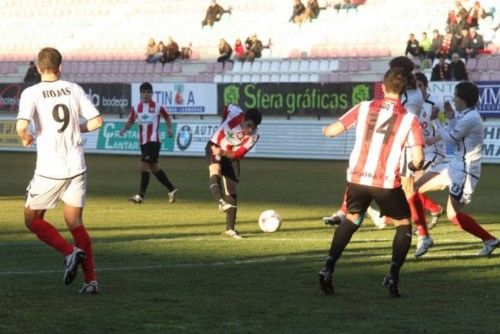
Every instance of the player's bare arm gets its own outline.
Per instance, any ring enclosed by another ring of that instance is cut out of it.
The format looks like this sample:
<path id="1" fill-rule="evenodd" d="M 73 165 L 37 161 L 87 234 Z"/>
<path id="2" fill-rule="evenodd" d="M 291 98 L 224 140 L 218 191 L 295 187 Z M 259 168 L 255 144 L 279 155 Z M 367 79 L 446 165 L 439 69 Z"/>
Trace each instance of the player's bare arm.
<path id="1" fill-rule="evenodd" d="M 167 134 L 169 138 L 173 137 L 173 131 L 172 122 L 169 116 L 167 115 L 163 115 L 167 129 Z"/>
<path id="2" fill-rule="evenodd" d="M 29 121 L 24 119 L 18 119 L 17 123 L 16 124 L 16 131 L 18 136 L 21 140 L 24 147 L 29 147 L 32 145 L 33 141 L 33 136 L 29 131 Z"/>
<path id="3" fill-rule="evenodd" d="M 102 126 L 103 122 L 103 118 L 102 115 L 100 115 L 96 117 L 89 120 L 85 123 L 80 124 L 80 132 L 83 133 L 90 132 L 98 129 Z"/>
<path id="4" fill-rule="evenodd" d="M 339 121 L 336 122 L 322 129 L 323 133 L 326 137 L 335 137 L 343 133 L 346 129 L 343 124 Z"/>
<path id="5" fill-rule="evenodd" d="M 129 120 L 120 131 L 119 133 L 121 137 L 122 136 L 132 127 L 132 126 L 134 122 Z"/>
<path id="6" fill-rule="evenodd" d="M 412 159 L 411 163 L 416 171 L 421 170 L 424 164 L 424 154 L 423 147 L 419 145 L 416 145 L 412 147 Z"/>

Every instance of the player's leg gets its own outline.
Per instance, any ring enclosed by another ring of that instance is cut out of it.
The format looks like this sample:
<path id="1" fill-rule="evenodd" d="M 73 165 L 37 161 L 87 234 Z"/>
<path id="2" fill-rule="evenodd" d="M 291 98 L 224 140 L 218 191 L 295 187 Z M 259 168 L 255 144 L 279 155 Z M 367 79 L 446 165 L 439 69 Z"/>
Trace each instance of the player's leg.
<path id="1" fill-rule="evenodd" d="M 241 237 L 235 228 L 237 211 L 237 190 L 238 182 L 232 179 L 225 176 L 222 176 L 224 199 L 227 204 L 232 206 L 224 212 L 226 212 L 226 230 L 224 233 L 229 236 L 237 239 L 241 239 Z"/>
<path id="2" fill-rule="evenodd" d="M 61 199 L 64 203 L 63 209 L 65 222 L 73 237 L 75 243 L 76 249 L 80 249 L 85 256 L 81 258 L 76 257 L 66 260 L 74 263 L 67 263 L 67 267 L 72 267 L 67 270 L 67 280 L 73 280 L 76 276 L 78 265 L 81 263 L 84 276 L 84 288 L 92 282 L 95 286 L 94 291 L 80 291 L 85 292 L 97 293 L 98 291 L 96 280 L 95 263 L 92 246 L 92 241 L 83 223 L 82 215 L 85 203 L 86 189 L 86 175 L 83 174 L 72 179 L 67 188 L 62 195 Z"/>
<path id="3" fill-rule="evenodd" d="M 152 172 L 160 183 L 168 189 L 169 204 L 175 202 L 175 194 L 177 193 L 177 189 L 176 188 L 171 182 L 164 171 L 160 168 L 158 163 L 156 159 L 156 162 L 152 162 L 149 164 L 149 168 L 151 172 Z"/>
<path id="4" fill-rule="evenodd" d="M 347 214 L 346 194 L 344 191 L 344 195 L 342 203 L 340 209 L 335 213 L 330 216 L 323 217 L 323 222 L 325 225 L 336 226 L 340 224 L 345 218 Z"/>
<path id="5" fill-rule="evenodd" d="M 142 204 L 149 184 L 150 179 L 149 164 L 148 166 L 149 157 L 149 153 L 148 144 L 144 144 L 140 146 L 141 153 L 141 157 L 139 163 L 140 180 L 138 193 L 128 199 L 137 204 Z"/>
<path id="6" fill-rule="evenodd" d="M 333 294 L 334 292 L 332 278 L 336 263 L 347 245 L 350 241 L 352 236 L 358 229 L 362 223 L 366 209 L 369 205 L 371 201 L 371 195 L 366 191 L 367 187 L 349 183 L 346 188 L 346 196 L 348 213 L 345 220 L 342 221 L 335 230 L 331 244 L 327 260 L 324 267 L 319 273 L 319 282 L 321 290 L 326 294 Z"/>
<path id="7" fill-rule="evenodd" d="M 237 186 L 239 182 L 240 166 L 238 160 L 231 161 L 222 157 L 220 165 L 221 173 L 221 184 L 222 197 L 219 201 L 219 212 L 226 212 L 226 216 L 228 221 L 228 230 L 234 230 L 234 225 L 236 217 L 237 201 Z"/>
<path id="8" fill-rule="evenodd" d="M 209 140 L 205 148 L 205 156 L 207 163 L 209 167 L 209 186 L 212 197 L 216 200 L 219 205 L 219 210 L 221 207 L 221 203 L 224 202 L 222 193 L 221 180 L 221 157 L 213 154 L 211 147 L 216 145 Z"/>
<path id="9" fill-rule="evenodd" d="M 67 256 L 73 252 L 73 246 L 65 240 L 56 228 L 44 219 L 44 215 L 47 209 L 54 208 L 57 202 L 63 185 L 61 181 L 50 179 L 35 175 L 28 186 L 24 212 L 24 218 L 26 227 L 33 233 L 43 242 L 53 248 L 64 256 Z"/>

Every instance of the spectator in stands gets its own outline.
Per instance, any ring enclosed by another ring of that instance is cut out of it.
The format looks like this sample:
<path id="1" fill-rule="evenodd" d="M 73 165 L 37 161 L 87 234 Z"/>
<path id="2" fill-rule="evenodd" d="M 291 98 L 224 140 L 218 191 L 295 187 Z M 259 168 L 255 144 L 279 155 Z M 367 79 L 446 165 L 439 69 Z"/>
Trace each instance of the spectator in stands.
<path id="1" fill-rule="evenodd" d="M 419 58 L 421 54 L 420 46 L 418 41 L 415 37 L 413 33 L 411 33 L 407 42 L 407 44 L 405 52 L 405 56 L 408 56 L 408 54 L 415 58 Z"/>
<path id="2" fill-rule="evenodd" d="M 305 14 L 306 18 L 310 21 L 311 21 L 319 16 L 321 10 L 323 10 L 327 8 L 328 4 L 324 6 L 320 6 L 318 2 L 318 0 L 308 0 L 307 6 Z"/>
<path id="3" fill-rule="evenodd" d="M 455 52 L 456 48 L 456 39 L 452 32 L 448 30 L 447 33 L 444 38 L 440 48 L 439 55 L 447 58 L 451 58 L 451 54 Z"/>
<path id="4" fill-rule="evenodd" d="M 344 0 L 340 3 L 338 3 L 333 6 L 337 11 L 337 13 L 339 13 L 341 9 L 345 9 L 348 14 L 350 9 L 354 9 L 357 11 L 358 4 L 353 1 L 349 0 Z"/>
<path id="5" fill-rule="evenodd" d="M 191 59 L 192 57 L 192 52 L 193 54 L 192 47 L 192 43 L 189 43 L 189 45 L 185 47 L 182 47 L 181 50 L 180 55 L 181 59 Z"/>
<path id="6" fill-rule="evenodd" d="M 469 15 L 468 11 L 464 8 L 461 2 L 461 1 L 456 0 L 458 1 L 455 1 L 455 9 L 454 11 L 457 18 L 457 21 L 461 20 L 466 22 Z"/>
<path id="7" fill-rule="evenodd" d="M 240 38 L 237 38 L 234 45 L 233 49 L 235 56 L 234 58 L 238 60 L 244 61 L 245 57 L 245 49 L 242 43 Z"/>
<path id="8" fill-rule="evenodd" d="M 262 50 L 264 49 L 264 46 L 261 40 L 258 39 L 256 34 L 252 35 L 246 39 L 245 44 L 246 51 L 245 54 L 245 60 L 252 61 L 256 58 L 261 58 L 262 54 Z"/>
<path id="9" fill-rule="evenodd" d="M 439 33 L 438 29 L 434 29 L 433 32 L 433 37 L 431 43 L 431 49 L 429 55 L 430 58 L 432 62 L 433 62 L 435 58 L 439 55 L 441 46 L 443 42 L 444 38 L 444 36 Z"/>
<path id="10" fill-rule="evenodd" d="M 221 55 L 217 58 L 217 62 L 221 62 L 223 63 L 223 67 L 225 66 L 225 62 L 228 61 L 232 62 L 231 58 L 233 51 L 233 50 L 229 43 L 224 39 L 220 39 L 219 46 L 219 55 Z"/>
<path id="11" fill-rule="evenodd" d="M 439 58 L 439 63 L 435 65 L 432 71 L 431 77 L 431 81 L 446 81 L 450 80 L 449 69 L 448 65 L 446 61 L 446 57 L 442 55 Z"/>
<path id="12" fill-rule="evenodd" d="M 455 81 L 468 81 L 468 77 L 466 69 L 464 62 L 460 59 L 460 57 L 458 53 L 453 53 L 451 62 L 448 67 L 449 72 L 450 80 Z"/>
<path id="13" fill-rule="evenodd" d="M 168 37 L 168 42 L 163 48 L 163 55 L 161 58 L 161 60 L 163 64 L 174 61 L 176 59 L 180 57 L 179 47 L 177 43 L 175 42 L 171 36 Z"/>
<path id="14" fill-rule="evenodd" d="M 466 55 L 467 59 L 470 58 L 475 58 L 478 52 L 479 52 L 484 49 L 484 46 L 483 37 L 477 33 L 476 29 L 472 27 L 469 31 L 469 44 L 467 48 L 466 49 Z"/>
<path id="15" fill-rule="evenodd" d="M 147 45 L 146 52 L 146 57 L 145 61 L 149 63 L 156 63 L 161 58 L 163 54 L 162 49 L 163 51 L 163 44 L 162 42 L 157 44 L 153 38 L 150 38 L 150 39 Z"/>
<path id="16" fill-rule="evenodd" d="M 461 33 L 461 37 L 457 40 L 457 46 L 456 51 L 459 55 L 459 56 L 463 58 L 467 58 L 467 54 L 466 49 L 468 48 L 470 39 L 469 36 L 469 30 L 465 28 L 463 28 Z"/>
<path id="17" fill-rule="evenodd" d="M 421 57 L 425 59 L 429 58 L 429 57 L 431 50 L 432 42 L 428 37 L 426 32 L 423 32 L 422 34 L 422 38 L 419 44 L 420 46 Z"/>
<path id="18" fill-rule="evenodd" d="M 220 21 L 221 18 L 224 13 L 228 13 L 231 14 L 231 7 L 230 7 L 226 10 L 215 1 L 217 0 L 212 0 L 210 5 L 207 9 L 206 13 L 205 18 L 202 22 L 202 28 L 207 25 L 211 26 L 212 27 L 214 23 Z"/>
<path id="19" fill-rule="evenodd" d="M 41 76 L 37 69 L 36 65 L 34 61 L 30 61 L 29 64 L 27 71 L 23 80 L 24 83 L 39 83 L 41 80 Z"/>
<path id="20" fill-rule="evenodd" d="M 300 1 L 302 0 L 294 0 L 294 6 L 293 4 L 292 14 L 289 20 L 289 22 L 294 23 L 301 23 L 302 21 L 302 19 L 301 19 L 306 10 L 306 8 L 302 2 Z"/>
<path id="21" fill-rule="evenodd" d="M 485 8 L 482 8 L 480 3 L 479 1 L 475 1 L 473 7 L 470 8 L 468 14 L 468 23 L 469 23 L 471 27 L 478 28 L 479 26 L 479 21 L 480 19 L 484 19 L 487 15 L 487 14 L 484 9 Z"/>

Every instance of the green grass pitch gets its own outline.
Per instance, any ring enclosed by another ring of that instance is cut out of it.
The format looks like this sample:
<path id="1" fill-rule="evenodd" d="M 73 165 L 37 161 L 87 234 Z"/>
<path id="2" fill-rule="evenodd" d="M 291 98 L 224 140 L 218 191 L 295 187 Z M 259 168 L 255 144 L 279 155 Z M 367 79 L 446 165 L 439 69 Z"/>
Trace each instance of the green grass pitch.
<path id="1" fill-rule="evenodd" d="M 22 215 L 25 188 L 33 173 L 35 154 L 1 152 L 0 157 L 0 333 L 425 333 L 495 333 L 499 332 L 500 249 L 491 258 L 477 258 L 482 243 L 444 219 L 432 230 L 435 246 L 420 260 L 413 258 L 416 239 L 401 273 L 401 299 L 391 299 L 381 282 L 389 267 L 393 229 L 377 230 L 368 218 L 355 235 L 338 263 L 334 278 L 337 294 L 325 297 L 318 288 L 317 274 L 323 265 L 332 238 L 332 229 L 322 225 L 321 217 L 337 210 L 344 188 L 346 162 L 258 159 L 242 160 L 237 228 L 245 238 L 238 240 L 224 238 L 225 216 L 219 212 L 208 191 L 208 172 L 203 158 L 184 158 L 162 157 L 159 162 L 179 190 L 177 203 L 169 204 L 166 190 L 152 177 L 144 205 L 133 205 L 126 199 L 137 192 L 139 178 L 137 156 L 88 155 L 88 196 L 83 219 L 93 239 L 101 294 L 96 296 L 79 295 L 82 273 L 71 286 L 62 284 L 63 265 L 61 256 L 40 242 L 24 227 Z M 480 183 L 468 211 L 496 236 L 500 236 L 500 207 L 498 199 L 500 166 L 484 165 Z M 266 234 L 260 231 L 257 224 L 257 216 L 266 209 L 276 209 L 283 217 L 283 225 L 278 233 Z M 68 239 L 60 206 L 45 215 Z M 446 193 L 433 193 L 433 198 L 443 201 Z"/>

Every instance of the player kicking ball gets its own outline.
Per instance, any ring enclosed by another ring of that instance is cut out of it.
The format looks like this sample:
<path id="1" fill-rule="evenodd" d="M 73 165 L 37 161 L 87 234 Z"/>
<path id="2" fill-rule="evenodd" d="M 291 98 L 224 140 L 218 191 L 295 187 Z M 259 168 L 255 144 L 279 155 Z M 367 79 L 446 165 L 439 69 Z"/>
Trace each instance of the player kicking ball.
<path id="1" fill-rule="evenodd" d="M 60 80 L 62 56 L 56 48 L 44 48 L 39 53 L 37 59 L 37 68 L 41 76 L 41 82 L 24 90 L 20 98 L 16 129 L 24 147 L 30 147 L 36 139 L 37 156 L 36 167 L 33 178 L 28 186 L 24 212 L 25 225 L 43 242 L 52 247 L 65 257 L 65 270 L 62 282 L 67 285 L 73 282 L 81 264 L 84 275 L 84 283 L 80 292 L 94 294 L 99 292 L 92 249 L 92 241 L 83 223 L 82 216 L 86 193 L 86 168 L 81 133 L 93 131 L 101 127 L 103 118 L 88 98 L 82 88 L 74 83 Z M 75 247 L 66 241 L 56 228 L 44 219 L 46 210 L 54 208 L 59 199 L 64 203 L 63 211 L 65 222 L 74 239 Z M 34 126 L 34 134 L 29 131 L 30 123 Z M 84 123 L 79 123 L 81 116 L 88 120 Z"/>

